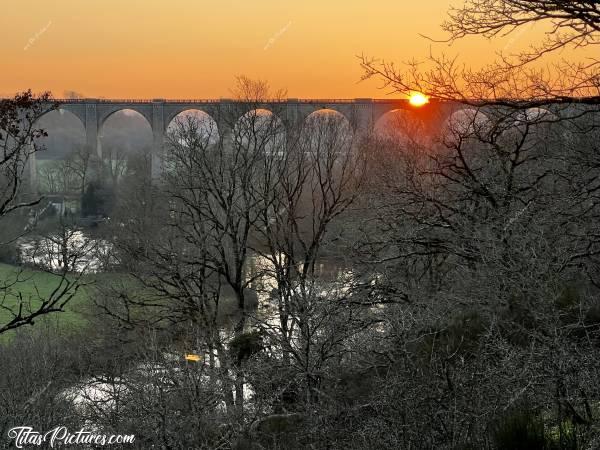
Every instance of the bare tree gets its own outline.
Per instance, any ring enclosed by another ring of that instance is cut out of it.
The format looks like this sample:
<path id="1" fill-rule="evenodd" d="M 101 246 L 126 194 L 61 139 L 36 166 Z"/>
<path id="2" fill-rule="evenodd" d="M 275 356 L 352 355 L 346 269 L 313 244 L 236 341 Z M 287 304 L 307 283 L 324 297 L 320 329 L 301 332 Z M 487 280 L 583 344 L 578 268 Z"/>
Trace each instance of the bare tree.
<path id="1" fill-rule="evenodd" d="M 440 99 L 468 102 L 533 106 L 544 103 L 569 103 L 574 101 L 598 105 L 600 96 L 600 85 L 598 81 L 599 60 L 593 58 L 580 62 L 566 60 L 550 65 L 548 69 L 535 67 L 530 64 L 547 55 L 563 50 L 598 45 L 600 17 L 597 2 L 580 1 L 494 0 L 473 0 L 450 10 L 449 18 L 441 27 L 448 32 L 450 41 L 473 35 L 481 35 L 489 38 L 506 35 L 535 22 L 548 22 L 551 27 L 544 42 L 532 45 L 530 49 L 515 55 L 501 55 L 498 61 L 479 69 L 474 69 L 461 63 L 455 58 L 429 55 L 429 68 L 424 68 L 417 62 L 409 62 L 406 68 L 400 68 L 393 64 L 364 56 L 360 57 L 366 78 L 376 77 L 383 82 L 383 86 L 404 94 L 417 90 Z"/>
<path id="2" fill-rule="evenodd" d="M 69 160 L 50 160 L 45 162 L 39 169 L 39 174 L 38 174 L 40 186 L 44 193 L 56 195 L 58 194 L 67 195 L 78 189 L 80 183 L 77 179 L 78 175 L 74 170 L 73 166 Z"/>
<path id="3" fill-rule="evenodd" d="M 0 157 L 0 220 L 6 220 L 8 216 L 18 214 L 39 203 L 40 198 L 25 197 L 23 190 L 29 157 L 41 148 L 37 140 L 46 134 L 43 130 L 36 128 L 35 122 L 42 115 L 55 107 L 47 93 L 37 98 L 29 92 L 16 95 L 13 99 L 0 100 L 0 146 L 2 150 Z M 46 314 L 62 311 L 64 307 L 75 294 L 79 288 L 77 277 L 71 279 L 67 274 L 69 269 L 65 267 L 55 273 L 56 282 L 51 291 L 43 294 L 33 288 L 33 294 L 24 294 L 19 288 L 29 282 L 30 275 L 17 268 L 4 279 L 0 280 L 0 308 L 4 318 L 0 326 L 0 333 L 34 323 L 35 319 Z M 17 237 L 23 235 L 23 230 L 14 230 Z"/>
<path id="4" fill-rule="evenodd" d="M 452 116 L 437 138 L 424 145 L 411 145 L 388 137 L 374 141 L 366 201 L 371 212 L 364 220 L 364 238 L 359 242 L 366 273 L 377 273 L 374 287 L 386 297 L 397 296 L 406 300 L 406 305 L 388 305 L 383 327 L 390 333 L 371 354 L 370 368 L 383 364 L 391 369 L 382 382 L 421 412 L 410 419 L 410 429 L 424 428 L 432 439 L 421 445 L 451 448 L 459 442 L 469 442 L 477 448 L 497 448 L 492 433 L 480 439 L 462 434 L 465 429 L 482 425 L 474 416 L 500 427 L 504 416 L 527 400 L 548 413 L 543 426 L 566 420 L 578 423 L 570 432 L 583 442 L 597 439 L 588 425 L 594 416 L 587 413 L 585 400 L 596 387 L 587 381 L 600 368 L 587 362 L 597 351 L 587 341 L 574 338 L 574 330 L 583 324 L 596 339 L 595 319 L 591 319 L 596 280 L 584 274 L 598 267 L 594 254 L 597 245 L 593 225 L 598 209 L 594 185 L 596 177 L 595 146 L 597 130 L 591 125 L 598 117 L 593 113 L 571 121 L 551 120 L 549 111 L 499 108 L 473 109 Z M 409 380 L 420 377 L 433 381 L 417 387 Z M 566 449 L 566 431 L 559 426 L 556 431 Z M 474 373 L 489 373 L 481 383 L 475 381 Z M 397 438 L 418 442 L 418 435 L 408 439 L 409 432 Z M 569 395 L 566 384 L 581 394 Z M 519 387 L 503 391 L 505 383 Z M 575 377 L 565 375 L 568 370 L 579 372 Z M 409 441 L 398 446 L 410 448 Z M 497 367 L 498 357 L 505 362 Z"/>
<path id="5" fill-rule="evenodd" d="M 150 295 L 124 299 L 125 308 L 137 306 L 146 310 L 154 309 L 157 317 L 172 323 L 191 322 L 199 330 L 192 333 L 198 350 L 209 354 L 211 369 L 222 378 L 223 397 L 230 411 L 243 411 L 243 375 L 235 372 L 226 344 L 229 339 L 219 332 L 223 324 L 223 303 L 233 304 L 234 336 L 241 336 L 245 330 L 250 280 L 247 276 L 250 234 L 264 204 L 251 195 L 251 185 L 259 178 L 266 153 L 276 129 L 256 109 L 268 94 L 266 85 L 241 78 L 238 85 L 238 101 L 242 108 L 233 108 L 215 116 L 221 125 L 220 136 L 212 121 L 189 117 L 177 120 L 168 137 L 164 179 L 161 185 L 147 191 L 154 198 L 147 198 L 123 216 L 125 229 L 117 241 L 125 259 L 132 262 L 131 271 L 150 291 Z M 223 301 L 225 291 L 231 294 L 228 302 Z M 141 209 L 147 209 L 142 213 L 131 213 Z M 135 235 L 128 234 L 135 229 Z"/>
<path id="6" fill-rule="evenodd" d="M 327 369 L 330 359 L 341 359 L 346 352 L 345 342 L 369 324 L 352 299 L 352 281 L 334 276 L 333 280 L 322 277 L 319 268 L 327 258 L 335 264 L 339 242 L 344 242 L 343 234 L 335 224 L 349 218 L 343 215 L 357 198 L 364 175 L 364 161 L 360 139 L 354 135 L 351 125 L 340 115 L 324 114 L 310 117 L 296 128 L 289 126 L 287 144 L 279 155 L 269 160 L 263 178 L 252 186 L 254 196 L 263 200 L 268 207 L 263 209 L 256 232 L 257 239 L 253 246 L 254 252 L 260 256 L 257 271 L 272 291 L 265 290 L 274 306 L 275 314 L 264 318 L 261 325 L 280 353 L 283 361 L 282 369 L 290 374 L 290 379 L 301 385 L 302 396 L 309 404 L 317 399 L 320 383 L 331 374 Z"/>
<path id="7" fill-rule="evenodd" d="M 102 168 L 105 176 L 108 176 L 113 186 L 117 186 L 118 184 L 125 175 L 127 173 L 129 156 L 126 151 L 116 146 L 108 146 L 103 152 L 104 163 Z"/>
<path id="8" fill-rule="evenodd" d="M 535 45 L 527 52 L 520 55 L 520 63 L 529 63 L 543 56 L 547 53 L 556 51 L 565 47 L 581 47 L 589 45 L 597 45 L 600 31 L 600 7 L 596 2 L 587 1 L 533 0 L 473 0 L 465 2 L 464 6 L 452 8 L 449 13 L 449 19 L 443 23 L 442 28 L 450 34 L 450 39 L 455 40 L 471 35 L 481 35 L 490 38 L 507 34 L 520 27 L 537 22 L 549 22 L 552 27 L 546 35 L 546 41 L 539 45 Z"/>
<path id="9" fill-rule="evenodd" d="M 92 166 L 94 163 L 94 157 L 83 147 L 77 147 L 77 149 L 69 155 L 65 161 L 65 163 L 71 175 L 77 180 L 78 189 L 80 196 L 84 194 L 90 177 L 90 173 Z"/>
<path id="10" fill-rule="evenodd" d="M 36 199 L 30 202 L 21 202 L 21 188 L 26 178 L 27 163 L 31 154 L 40 149 L 37 139 L 46 135 L 44 131 L 35 127 L 35 121 L 50 109 L 47 105 L 50 101 L 49 95 L 45 94 L 39 98 L 35 98 L 30 91 L 17 95 L 12 99 L 3 99 L 0 103 L 0 142 L 2 150 L 2 159 L 0 160 L 2 193 L 0 199 L 0 218 L 18 209 L 33 205 L 40 200 Z"/>
<path id="11" fill-rule="evenodd" d="M 208 118 L 187 117 L 176 122 L 169 135 L 163 184 L 142 202 L 132 198 L 126 209 L 135 216 L 126 220 L 116 245 L 132 258 L 131 272 L 150 290 L 150 294 L 121 297 L 120 319 L 129 320 L 134 309 L 155 310 L 156 316 L 173 323 L 191 323 L 191 336 L 200 352 L 206 355 L 213 375 L 218 380 L 225 403 L 233 414 L 246 414 L 243 394 L 250 380 L 256 383 L 248 358 L 267 344 L 278 367 L 302 385 L 307 401 L 314 402 L 321 380 L 328 371 L 326 366 L 346 353 L 345 343 L 369 324 L 338 279 L 329 285 L 325 279 L 319 280 L 319 268 L 325 258 L 335 253 L 332 248 L 339 237 L 333 225 L 356 199 L 363 178 L 364 160 L 358 138 L 354 136 L 350 124 L 338 116 L 316 116 L 303 123 L 285 123 L 276 115 L 260 109 L 269 94 L 266 84 L 241 78 L 236 91 L 237 99 L 228 112 L 214 114 L 220 124 L 221 137 L 215 140 L 216 128 Z M 264 298 L 269 284 L 278 292 L 271 298 L 279 310 L 275 324 L 260 311 L 253 313 L 251 306 L 257 296 Z M 232 332 L 227 332 L 225 311 L 234 300 Z M 156 211 L 135 212 L 131 205 L 137 203 Z M 115 314 L 115 304 L 104 305 L 109 314 Z"/>

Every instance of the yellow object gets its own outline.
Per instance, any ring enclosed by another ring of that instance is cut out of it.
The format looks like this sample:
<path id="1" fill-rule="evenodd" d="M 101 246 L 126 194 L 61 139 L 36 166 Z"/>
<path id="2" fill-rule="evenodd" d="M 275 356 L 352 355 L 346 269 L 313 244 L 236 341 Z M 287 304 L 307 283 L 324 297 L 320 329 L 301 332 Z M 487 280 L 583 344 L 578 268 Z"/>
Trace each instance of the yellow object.
<path id="1" fill-rule="evenodd" d="M 428 103 L 429 102 L 429 98 L 425 95 L 419 92 L 415 92 L 410 95 L 409 101 L 411 105 L 419 107 L 424 105 Z"/>
<path id="2" fill-rule="evenodd" d="M 201 360 L 201 356 L 196 354 L 185 354 L 185 358 L 188 362 L 189 361 L 197 362 Z"/>

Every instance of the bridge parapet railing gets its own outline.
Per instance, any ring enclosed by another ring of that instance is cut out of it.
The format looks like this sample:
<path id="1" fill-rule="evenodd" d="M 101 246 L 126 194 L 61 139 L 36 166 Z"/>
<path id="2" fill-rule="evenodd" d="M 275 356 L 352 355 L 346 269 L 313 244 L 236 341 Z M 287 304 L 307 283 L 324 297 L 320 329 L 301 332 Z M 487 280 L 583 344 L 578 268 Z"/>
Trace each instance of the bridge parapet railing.
<path id="1" fill-rule="evenodd" d="M 152 103 L 152 100 L 142 99 L 61 99 L 57 98 L 52 100 L 59 103 L 68 103 L 72 104 L 77 103 L 135 103 L 133 104 L 142 103 Z"/>
<path id="2" fill-rule="evenodd" d="M 126 104 L 142 104 L 159 103 L 182 104 L 212 104 L 224 102 L 235 103 L 290 103 L 313 104 L 342 104 L 365 103 L 397 103 L 406 102 L 409 100 L 396 98 L 382 99 L 360 98 L 353 99 L 325 98 L 316 99 L 304 98 L 294 98 L 266 99 L 257 101 L 251 100 L 245 100 L 222 98 L 216 99 L 108 99 L 104 98 L 98 99 L 82 98 L 76 99 L 52 99 L 59 103 L 103 103 Z"/>

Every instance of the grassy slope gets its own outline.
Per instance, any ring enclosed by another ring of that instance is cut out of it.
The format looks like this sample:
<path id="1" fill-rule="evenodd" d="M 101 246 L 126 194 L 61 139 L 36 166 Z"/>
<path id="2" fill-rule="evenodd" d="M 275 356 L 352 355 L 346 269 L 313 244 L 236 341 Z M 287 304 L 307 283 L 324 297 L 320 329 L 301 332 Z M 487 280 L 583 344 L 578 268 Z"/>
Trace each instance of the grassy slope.
<path id="1" fill-rule="evenodd" d="M 35 320 L 35 327 L 51 325 L 63 332 L 84 327 L 88 322 L 83 312 L 89 312 L 95 283 L 99 286 L 116 285 L 121 289 L 137 294 L 143 294 L 144 288 L 124 274 L 112 273 L 101 273 L 84 277 L 83 282 L 88 286 L 82 286 L 74 297 L 65 307 L 64 311 L 41 316 Z M 49 294 L 58 285 L 58 277 L 45 272 L 25 268 L 18 277 L 24 281 L 11 287 L 11 294 L 22 294 L 23 298 L 36 298 Z M 219 308 L 219 322 L 224 323 L 237 320 L 237 302 L 231 292 L 224 288 Z M 14 266 L 0 263 L 0 286 L 4 285 L 6 281 L 14 280 L 20 269 Z M 15 333 L 15 329 L 0 335 L 0 343 L 9 341 Z M 6 311 L 0 309 L 0 323 L 4 324 L 9 320 L 10 314 Z M 26 332 L 34 328 L 30 326 L 19 327 L 18 332 Z M 143 314 L 142 310 L 133 307 L 132 314 Z M 35 308 L 36 303 L 35 299 L 31 304 Z M 0 300 L 3 295 L 0 291 Z"/>
<path id="2" fill-rule="evenodd" d="M 19 293 L 26 299 L 32 297 L 32 305 L 35 309 L 38 297 L 48 295 L 55 288 L 58 282 L 58 277 L 44 272 L 27 269 L 18 277 L 23 280 L 9 289 L 9 299 L 15 294 Z M 75 296 L 66 306 L 64 312 L 53 313 L 45 316 L 40 316 L 35 323 L 47 323 L 54 320 L 67 329 L 84 325 L 86 321 L 79 311 L 80 311 L 89 304 L 89 288 L 83 287 L 79 290 Z M 0 286 L 9 281 L 14 280 L 19 270 L 17 267 L 0 263 Z M 10 314 L 4 310 L 0 310 L 0 323 L 5 323 L 10 319 Z M 11 331 L 0 336 L 0 341 L 10 338 L 14 331 Z"/>

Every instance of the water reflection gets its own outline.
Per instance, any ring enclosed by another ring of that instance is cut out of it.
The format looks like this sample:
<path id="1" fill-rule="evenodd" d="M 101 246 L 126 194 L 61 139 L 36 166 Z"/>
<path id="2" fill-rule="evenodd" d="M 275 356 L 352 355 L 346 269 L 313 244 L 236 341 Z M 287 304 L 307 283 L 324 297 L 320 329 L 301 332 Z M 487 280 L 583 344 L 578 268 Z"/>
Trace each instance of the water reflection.
<path id="1" fill-rule="evenodd" d="M 23 238 L 19 240 L 18 247 L 22 263 L 53 271 L 61 271 L 65 269 L 70 272 L 85 273 L 95 273 L 104 271 L 117 263 L 116 259 L 112 253 L 112 246 L 108 241 L 91 237 L 79 230 L 65 229 L 42 236 Z"/>

